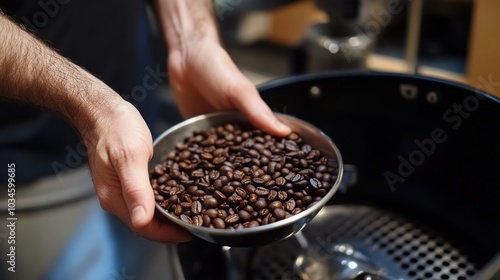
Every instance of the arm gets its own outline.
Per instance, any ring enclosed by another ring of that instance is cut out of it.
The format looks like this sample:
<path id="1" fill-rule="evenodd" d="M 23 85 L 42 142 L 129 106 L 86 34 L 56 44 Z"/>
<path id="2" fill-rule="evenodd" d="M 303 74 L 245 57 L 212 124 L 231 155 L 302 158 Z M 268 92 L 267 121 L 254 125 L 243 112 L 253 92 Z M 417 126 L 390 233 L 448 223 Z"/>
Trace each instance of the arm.
<path id="1" fill-rule="evenodd" d="M 87 149 L 89 163 L 98 197 L 102 207 L 120 218 L 137 234 L 150 239 L 165 242 L 177 242 L 189 239 L 189 235 L 174 225 L 157 220 L 154 216 L 154 196 L 149 181 L 147 164 L 152 154 L 152 140 L 151 135 L 139 112 L 105 84 L 81 68 L 61 56 L 30 34 L 23 30 L 0 13 L 0 97 L 57 113 L 73 125 L 82 138 Z"/>
<path id="2" fill-rule="evenodd" d="M 212 0 L 156 0 L 155 5 L 161 28 L 169 50 L 168 63 L 169 77 L 176 101 L 183 116 L 188 117 L 218 110 L 239 110 L 246 115 L 255 126 L 271 133 L 282 136 L 289 134 L 290 129 L 279 122 L 270 109 L 261 98 L 255 87 L 238 69 L 221 45 L 215 20 Z"/>

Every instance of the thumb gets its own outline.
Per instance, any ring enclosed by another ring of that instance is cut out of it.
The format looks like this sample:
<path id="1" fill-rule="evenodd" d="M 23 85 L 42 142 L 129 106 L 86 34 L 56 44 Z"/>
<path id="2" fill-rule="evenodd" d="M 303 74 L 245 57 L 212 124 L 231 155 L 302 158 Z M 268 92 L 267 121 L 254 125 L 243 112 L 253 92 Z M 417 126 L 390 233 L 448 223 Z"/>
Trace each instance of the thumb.
<path id="1" fill-rule="evenodd" d="M 143 154 L 139 153 L 134 156 L 130 155 L 119 160 L 116 168 L 122 187 L 122 192 L 130 215 L 131 223 L 134 228 L 142 228 L 151 222 L 153 218 L 155 209 L 154 194 L 149 182 L 148 164 L 149 158 L 146 153 Z"/>
<path id="2" fill-rule="evenodd" d="M 291 133 L 291 129 L 280 121 L 277 118 L 267 104 L 262 99 L 256 89 L 252 84 L 249 84 L 243 92 L 245 94 L 237 94 L 233 95 L 233 105 L 244 114 L 254 126 L 267 132 L 274 135 L 284 137 Z"/>

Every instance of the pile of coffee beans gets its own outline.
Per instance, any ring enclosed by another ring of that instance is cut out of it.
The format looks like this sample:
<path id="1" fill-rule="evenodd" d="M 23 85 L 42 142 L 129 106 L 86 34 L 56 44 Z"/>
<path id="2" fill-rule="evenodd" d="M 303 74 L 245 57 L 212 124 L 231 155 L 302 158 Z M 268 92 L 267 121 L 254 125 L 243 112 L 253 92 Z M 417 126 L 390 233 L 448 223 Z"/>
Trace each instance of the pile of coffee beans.
<path id="1" fill-rule="evenodd" d="M 278 138 L 257 129 L 231 123 L 196 132 L 181 143 L 177 143 L 175 150 L 170 152 L 164 162 L 155 166 L 150 173 L 156 201 L 165 209 L 187 223 L 205 227 L 233 229 L 253 227 L 272 223 L 302 212 L 324 197 L 331 187 L 332 181 L 336 178 L 335 169 L 329 166 L 329 159 L 304 141 L 297 133 L 292 133 L 285 138 Z"/>

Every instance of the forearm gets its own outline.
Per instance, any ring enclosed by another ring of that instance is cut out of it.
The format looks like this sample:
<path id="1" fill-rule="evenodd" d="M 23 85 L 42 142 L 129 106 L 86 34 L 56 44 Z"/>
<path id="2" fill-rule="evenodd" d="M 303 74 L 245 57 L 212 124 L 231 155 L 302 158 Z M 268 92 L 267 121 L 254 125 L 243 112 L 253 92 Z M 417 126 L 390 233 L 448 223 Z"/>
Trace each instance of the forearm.
<path id="1" fill-rule="evenodd" d="M 184 44 L 190 41 L 195 40 L 209 39 L 219 41 L 218 30 L 214 15 L 214 11 L 213 0 L 155 0 L 155 9 L 165 39 L 170 51 L 181 50 L 184 48 Z"/>
<path id="2" fill-rule="evenodd" d="M 93 125 L 101 118 L 97 113 L 118 105 L 121 99 L 114 91 L 89 73 L 58 54 L 44 43 L 12 22 L 0 13 L 0 96 L 7 99 L 54 112 L 62 116 L 76 128 L 80 134 L 84 134 L 93 129 Z"/>

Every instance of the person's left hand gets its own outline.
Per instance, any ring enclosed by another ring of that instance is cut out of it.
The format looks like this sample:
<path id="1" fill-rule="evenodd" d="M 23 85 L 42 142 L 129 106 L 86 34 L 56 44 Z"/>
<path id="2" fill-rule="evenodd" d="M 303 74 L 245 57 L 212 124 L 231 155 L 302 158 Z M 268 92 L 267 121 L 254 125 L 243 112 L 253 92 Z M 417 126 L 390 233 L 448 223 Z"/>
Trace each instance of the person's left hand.
<path id="1" fill-rule="evenodd" d="M 208 36 L 203 38 L 195 38 L 177 50 L 169 52 L 168 65 L 170 85 L 182 116 L 186 118 L 215 111 L 239 110 L 247 117 L 254 126 L 267 132 L 279 136 L 285 136 L 290 133 L 290 129 L 279 121 L 268 106 L 261 98 L 255 87 L 238 69 L 227 53 L 216 39 Z"/>

